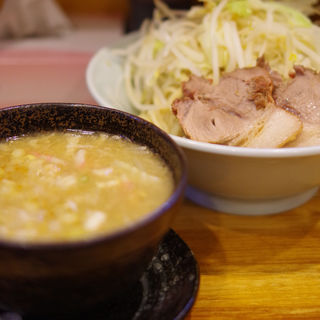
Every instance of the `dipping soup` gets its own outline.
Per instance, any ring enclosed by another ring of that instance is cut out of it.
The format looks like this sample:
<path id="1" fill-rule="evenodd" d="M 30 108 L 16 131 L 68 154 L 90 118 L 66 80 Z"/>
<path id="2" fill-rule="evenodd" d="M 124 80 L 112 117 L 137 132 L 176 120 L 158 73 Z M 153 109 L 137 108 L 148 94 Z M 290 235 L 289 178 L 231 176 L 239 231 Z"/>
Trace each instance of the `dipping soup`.
<path id="1" fill-rule="evenodd" d="M 160 157 L 145 146 L 138 145 L 125 138 L 103 133 L 79 132 L 52 132 L 31 136 L 23 136 L 0 143 L 0 238 L 22 241 L 38 242 L 76 240 L 114 231 L 132 224 L 151 212 L 167 200 L 173 191 L 174 185 L 171 171 Z"/>

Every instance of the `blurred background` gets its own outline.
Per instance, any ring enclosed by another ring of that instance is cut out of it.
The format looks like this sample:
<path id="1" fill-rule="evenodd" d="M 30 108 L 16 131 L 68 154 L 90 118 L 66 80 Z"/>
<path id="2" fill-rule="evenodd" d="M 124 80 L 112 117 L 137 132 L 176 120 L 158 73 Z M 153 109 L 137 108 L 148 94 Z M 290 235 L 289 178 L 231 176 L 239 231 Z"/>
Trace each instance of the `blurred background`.
<path id="1" fill-rule="evenodd" d="M 123 27 L 126 32 L 137 29 L 145 17 L 151 17 L 154 7 L 153 0 L 92 0 L 54 0 L 68 16 L 84 16 L 93 15 L 100 16 L 107 15 L 123 19 L 124 22 Z M 164 0 L 163 2 L 167 3 L 171 8 L 182 9 L 186 9 L 198 2 L 195 0 Z M 5 1 L 22 1 L 20 0 L 0 0 L 0 10 Z M 33 0 L 36 2 L 40 0 Z"/>
<path id="2" fill-rule="evenodd" d="M 151 17 L 153 10 L 153 0 L 11 0 L 0 0 L 0 107 L 26 103 L 56 101 L 72 102 L 95 103 L 88 91 L 85 76 L 87 66 L 91 58 L 100 48 L 113 43 L 122 37 L 124 33 L 137 29 L 146 17 Z M 171 8 L 188 8 L 196 0 L 164 0 Z"/>
<path id="3" fill-rule="evenodd" d="M 109 13 L 107 14 L 122 16 L 125 21 L 124 27 L 127 32 L 138 28 L 144 18 L 151 16 L 154 7 L 153 0 L 89 0 L 91 1 L 83 0 L 56 0 L 67 14 L 94 14 Z M 171 8 L 184 9 L 189 8 L 193 4 L 197 2 L 196 0 L 164 0 L 163 2 L 167 3 Z"/>
<path id="4" fill-rule="evenodd" d="M 144 19 L 151 16 L 154 8 L 153 0 L 89 0 L 54 0 L 56 4 L 58 4 L 66 15 L 72 20 L 73 19 L 77 20 L 77 17 L 94 16 L 98 19 L 104 16 L 120 19 L 123 23 L 123 32 L 129 32 L 138 29 Z M 187 9 L 191 6 L 200 3 L 196 0 L 161 0 L 172 8 L 179 9 Z M 34 2 L 39 2 L 39 0 L 0 0 L 0 11 L 5 1 L 15 2 L 24 1 Z M 320 17 L 313 17 L 316 21 Z M 318 6 L 320 2 L 320 0 L 318 0 Z"/>

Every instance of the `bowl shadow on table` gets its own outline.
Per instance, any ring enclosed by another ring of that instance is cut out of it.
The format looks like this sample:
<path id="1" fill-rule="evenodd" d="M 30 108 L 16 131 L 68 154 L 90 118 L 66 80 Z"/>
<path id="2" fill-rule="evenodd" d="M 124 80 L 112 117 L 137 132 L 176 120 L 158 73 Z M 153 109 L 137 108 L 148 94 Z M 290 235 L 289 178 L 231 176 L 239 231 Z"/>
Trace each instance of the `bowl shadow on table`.
<path id="1" fill-rule="evenodd" d="M 224 273 L 227 269 L 240 268 L 254 272 L 293 272 L 304 268 L 308 265 L 320 261 L 320 253 L 317 249 L 319 241 L 320 197 L 318 193 L 314 199 L 301 207 L 274 215 L 256 216 L 244 216 L 221 213 L 210 210 L 196 205 L 187 200 L 183 209 L 175 220 L 176 227 L 183 229 L 180 234 L 185 238 L 186 242 L 193 244 L 192 248 L 199 263 L 202 275 L 208 271 L 216 273 Z M 266 263 L 273 267 L 265 268 Z"/>
<path id="2" fill-rule="evenodd" d="M 222 263 L 225 259 L 223 248 L 217 235 L 209 227 L 206 222 L 206 215 L 207 209 L 200 207 L 185 199 L 184 201 L 185 205 L 180 210 L 176 217 L 174 218 L 172 226 L 188 245 L 193 252 L 200 266 L 200 270 L 201 274 L 206 273 L 204 268 L 206 259 L 208 259 L 214 254 L 216 260 Z M 198 212 L 195 216 L 194 212 Z"/>

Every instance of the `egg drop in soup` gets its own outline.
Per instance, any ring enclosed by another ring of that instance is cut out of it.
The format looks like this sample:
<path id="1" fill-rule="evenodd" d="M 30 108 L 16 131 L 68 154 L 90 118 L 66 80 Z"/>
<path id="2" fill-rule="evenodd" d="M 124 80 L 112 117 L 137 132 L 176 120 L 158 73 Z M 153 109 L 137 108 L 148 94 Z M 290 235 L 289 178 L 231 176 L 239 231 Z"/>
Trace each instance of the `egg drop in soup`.
<path id="1" fill-rule="evenodd" d="M 140 220 L 166 201 L 173 191 L 174 186 L 172 173 L 161 158 L 147 147 L 136 144 L 125 138 L 102 133 L 78 132 L 52 132 L 30 136 L 23 136 L 0 143 L 0 238 L 10 240 L 38 242 L 74 240 L 90 237 L 118 230 Z"/>

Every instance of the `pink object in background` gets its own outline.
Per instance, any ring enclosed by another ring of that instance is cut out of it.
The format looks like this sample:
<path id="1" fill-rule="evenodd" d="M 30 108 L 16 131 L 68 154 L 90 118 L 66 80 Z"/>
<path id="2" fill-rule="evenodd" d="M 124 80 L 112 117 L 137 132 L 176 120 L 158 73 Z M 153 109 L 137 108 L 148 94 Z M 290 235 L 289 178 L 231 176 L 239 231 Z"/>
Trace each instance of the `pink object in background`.
<path id="1" fill-rule="evenodd" d="M 0 51 L 0 107 L 22 104 L 40 102 L 64 102 L 95 103 L 86 86 L 85 77 L 86 67 L 93 53 L 81 52 L 45 50 L 23 50 L 5 49 Z"/>

